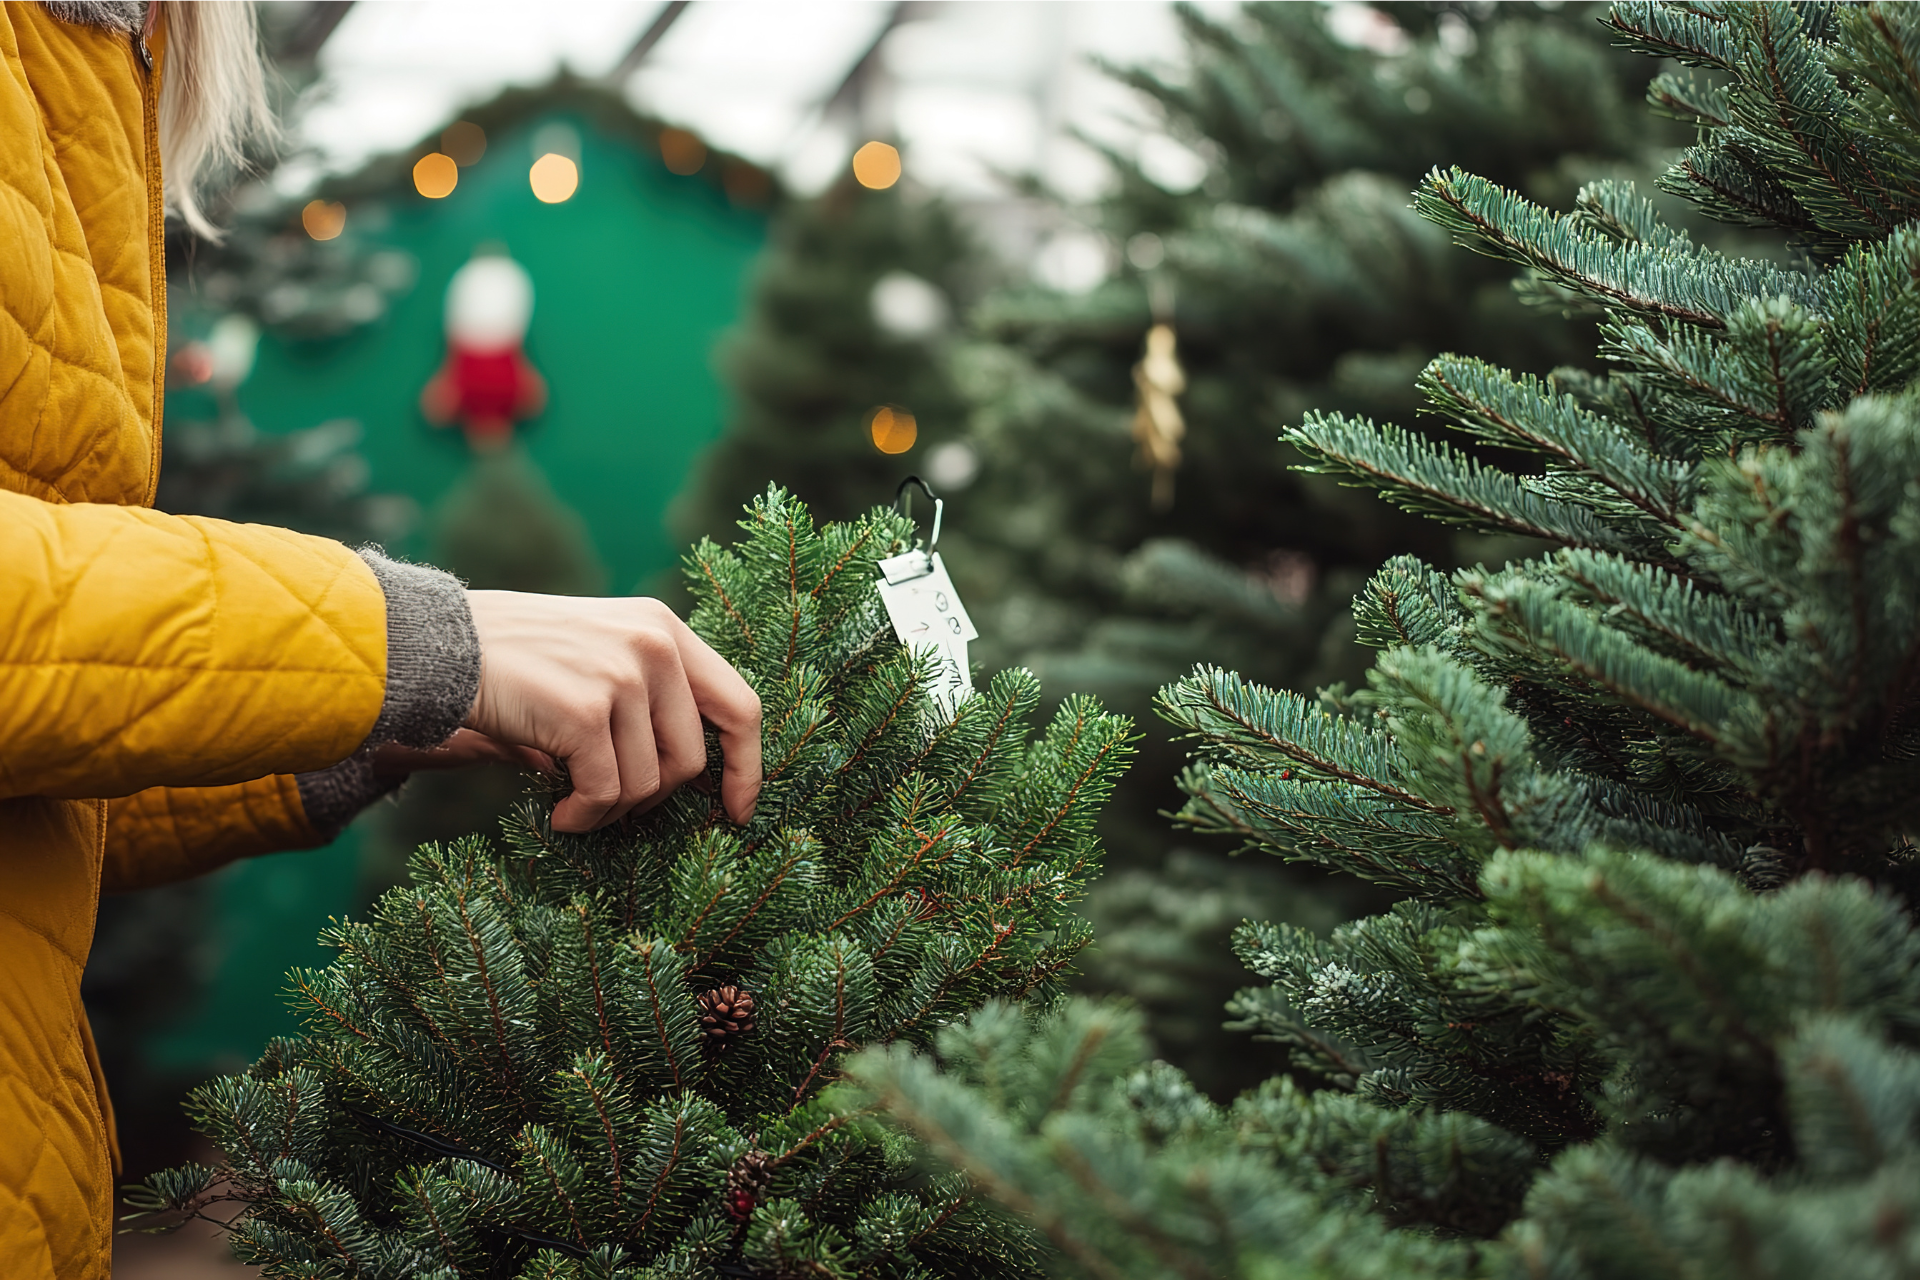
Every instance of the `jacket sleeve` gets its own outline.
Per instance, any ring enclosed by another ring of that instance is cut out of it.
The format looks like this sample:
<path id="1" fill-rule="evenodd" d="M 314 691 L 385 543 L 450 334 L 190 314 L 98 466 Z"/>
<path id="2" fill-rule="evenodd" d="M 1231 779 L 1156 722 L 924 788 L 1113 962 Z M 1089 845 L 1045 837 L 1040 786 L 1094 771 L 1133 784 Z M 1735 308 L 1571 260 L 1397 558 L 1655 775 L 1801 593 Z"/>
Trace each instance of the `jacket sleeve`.
<path id="1" fill-rule="evenodd" d="M 215 870 L 237 859 L 270 852 L 315 847 L 326 840 L 308 821 L 295 777 L 280 774 L 222 787 L 192 788 L 152 788 L 109 802 L 102 893 L 122 893 L 172 883 Z"/>
<path id="2" fill-rule="evenodd" d="M 250 797 L 265 797 L 273 776 L 320 769 L 349 756 L 367 737 L 382 709 L 387 664 L 385 599 L 373 570 L 340 543 L 278 529 L 101 504 L 62 505 L 0 490 L 0 798 L 31 795 L 77 798 L 123 797 L 152 788 L 223 787 L 259 778 Z"/>

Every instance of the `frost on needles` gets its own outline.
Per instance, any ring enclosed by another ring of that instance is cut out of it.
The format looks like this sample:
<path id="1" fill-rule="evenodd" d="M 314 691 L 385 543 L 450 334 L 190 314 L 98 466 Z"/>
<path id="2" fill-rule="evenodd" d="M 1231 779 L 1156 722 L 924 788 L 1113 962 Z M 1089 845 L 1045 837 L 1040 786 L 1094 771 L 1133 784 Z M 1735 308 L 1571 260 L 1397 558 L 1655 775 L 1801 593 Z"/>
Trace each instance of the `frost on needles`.
<path id="1" fill-rule="evenodd" d="M 236 1250 L 271 1276 L 404 1280 L 663 1280 L 681 1277 L 1024 1276 L 1036 1271 L 1030 1235 L 972 1196 L 962 1177 L 926 1175 L 914 1144 L 821 1102 L 846 1053 L 874 1044 L 917 1046 L 988 999 L 1035 1003 L 1051 997 L 1088 934 L 1069 909 L 1100 860 L 1093 822 L 1131 751 L 1128 723 L 1072 696 L 1037 734 L 1030 726 L 1040 692 L 1028 672 L 1005 671 L 946 720 L 925 696 L 930 670 L 894 639 L 875 591 L 875 561 L 911 545 L 912 525 L 889 512 L 816 529 L 799 502 L 775 488 L 753 505 L 732 550 L 706 541 L 687 558 L 696 631 L 744 673 L 763 701 L 766 781 L 753 822 L 734 828 L 711 795 L 689 787 L 634 824 L 579 837 L 550 831 L 550 802 L 526 804 L 497 843 L 477 836 L 417 851 L 408 885 L 386 893 L 367 920 L 335 924 L 322 938 L 341 952 L 330 968 L 291 975 L 305 1034 L 272 1043 L 251 1070 L 201 1087 L 189 1108 L 226 1163 L 164 1172 L 135 1191 L 135 1205 L 165 1215 L 233 1212 Z"/>
<path id="2" fill-rule="evenodd" d="M 1710 3 L 1616 5 L 1607 20 L 1620 40 L 1683 65 L 1653 82 L 1653 105 L 1700 127 L 1661 185 L 1718 217 L 1782 232 L 1767 260 L 1725 257 L 1671 228 L 1625 183 L 1596 182 L 1558 214 L 1460 170 L 1431 173 L 1416 205 L 1469 248 L 1516 263 L 1534 291 L 1601 314 L 1606 375 L 1525 376 L 1455 356 L 1434 360 L 1419 380 L 1428 402 L 1469 437 L 1538 460 L 1515 469 L 1395 426 L 1321 412 L 1287 435 L 1312 467 L 1444 522 L 1555 543 L 1539 558 L 1445 576 L 1409 557 L 1389 562 L 1354 602 L 1359 637 L 1380 650 L 1364 689 L 1305 698 L 1205 668 L 1163 691 L 1163 712 L 1197 742 L 1183 823 L 1392 887 L 1405 896 L 1392 910 L 1319 937 L 1285 926 L 1246 924 L 1239 953 L 1262 979 L 1231 1006 L 1241 1026 L 1290 1050 L 1291 1073 L 1221 1108 L 1142 1056 L 1137 1018 L 1123 1009 L 1079 1004 L 1034 1021 L 996 1007 L 938 1037 L 942 1064 L 877 1048 L 851 1066 L 871 1097 L 1049 1235 L 1062 1272 L 1104 1277 L 1838 1277 L 1914 1275 L 1920 1250 L 1920 939 L 1912 913 L 1920 867 L 1908 836 L 1920 811 L 1920 138 L 1920 6 Z"/>

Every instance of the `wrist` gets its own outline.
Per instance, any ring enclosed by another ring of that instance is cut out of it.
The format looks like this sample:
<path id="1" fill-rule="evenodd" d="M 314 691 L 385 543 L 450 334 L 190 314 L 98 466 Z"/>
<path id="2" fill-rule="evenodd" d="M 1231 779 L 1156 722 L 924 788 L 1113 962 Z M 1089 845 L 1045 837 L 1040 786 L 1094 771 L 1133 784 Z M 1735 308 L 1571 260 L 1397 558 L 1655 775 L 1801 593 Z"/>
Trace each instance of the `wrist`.
<path id="1" fill-rule="evenodd" d="M 426 749 L 441 744 L 469 718 L 480 686 L 481 659 L 479 641 L 464 585 L 451 575 L 436 569 L 394 561 L 370 546 L 358 552 L 380 582 L 387 604 L 387 684 L 381 711 L 366 741 L 368 745 L 391 743 Z"/>

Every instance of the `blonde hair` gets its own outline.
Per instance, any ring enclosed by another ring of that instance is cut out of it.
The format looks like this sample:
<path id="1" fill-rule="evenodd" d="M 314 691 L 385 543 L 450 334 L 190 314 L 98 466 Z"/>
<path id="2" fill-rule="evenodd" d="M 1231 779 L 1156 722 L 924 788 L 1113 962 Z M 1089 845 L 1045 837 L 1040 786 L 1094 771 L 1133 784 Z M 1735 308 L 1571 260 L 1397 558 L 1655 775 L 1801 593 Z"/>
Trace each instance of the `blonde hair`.
<path id="1" fill-rule="evenodd" d="M 160 20 L 165 22 L 166 39 L 159 112 L 160 145 L 166 206 L 199 235 L 217 240 L 221 234 L 208 218 L 198 198 L 210 179 L 245 163 L 245 147 L 253 140 L 273 141 L 278 136 L 266 90 L 266 72 L 260 47 L 255 9 L 251 0 L 157 0 L 148 7 L 146 22 L 149 33 Z"/>

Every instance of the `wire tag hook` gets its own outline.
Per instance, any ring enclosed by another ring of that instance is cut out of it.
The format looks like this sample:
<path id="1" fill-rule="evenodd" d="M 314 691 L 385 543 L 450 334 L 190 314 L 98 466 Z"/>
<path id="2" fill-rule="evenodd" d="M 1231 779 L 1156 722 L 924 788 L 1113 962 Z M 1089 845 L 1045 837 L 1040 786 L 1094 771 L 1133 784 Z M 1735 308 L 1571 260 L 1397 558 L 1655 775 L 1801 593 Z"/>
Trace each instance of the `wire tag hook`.
<path id="1" fill-rule="evenodd" d="M 897 486 L 895 508 L 910 519 L 911 487 L 916 485 L 934 504 L 934 515 L 927 544 L 877 562 L 883 581 L 877 587 L 898 639 L 918 652 L 931 652 L 936 667 L 934 683 L 927 693 L 949 718 L 973 691 L 967 647 L 978 635 L 936 549 L 940 533 L 944 503 L 919 476 L 909 475 Z"/>
<path id="2" fill-rule="evenodd" d="M 940 534 L 945 502 L 935 494 L 923 479 L 916 474 L 910 474 L 904 478 L 896 488 L 895 509 L 911 520 L 912 495 L 909 488 L 917 486 L 934 504 L 934 514 L 929 538 L 925 550 L 929 555 L 936 549 Z"/>

